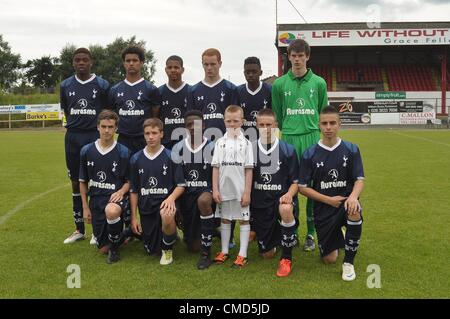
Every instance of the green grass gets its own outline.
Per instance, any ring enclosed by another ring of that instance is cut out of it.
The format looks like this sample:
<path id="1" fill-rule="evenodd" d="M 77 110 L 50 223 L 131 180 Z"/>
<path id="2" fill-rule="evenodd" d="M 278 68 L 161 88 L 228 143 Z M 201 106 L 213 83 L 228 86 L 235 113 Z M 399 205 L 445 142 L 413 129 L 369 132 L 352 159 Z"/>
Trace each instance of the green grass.
<path id="1" fill-rule="evenodd" d="M 362 197 L 364 212 L 363 236 L 356 260 L 357 280 L 351 283 L 343 282 L 340 277 L 342 253 L 337 264 L 328 266 L 321 263 L 317 252 L 305 253 L 298 248 L 294 248 L 294 267 L 291 276 L 280 279 L 275 276 L 277 260 L 263 260 L 258 256 L 256 244 L 251 242 L 249 250 L 250 263 L 243 270 L 235 270 L 227 266 L 213 266 L 204 272 L 196 270 L 197 255 L 188 253 L 182 243 L 178 242 L 174 250 L 175 261 L 172 266 L 160 267 L 158 258 L 146 256 L 140 242 L 133 242 L 121 250 L 122 261 L 113 265 L 107 265 L 105 256 L 99 255 L 87 240 L 71 245 L 63 245 L 62 241 L 73 229 L 71 210 L 71 193 L 66 175 L 63 145 L 64 135 L 63 131 L 13 132 L 0 132 L 0 219 L 28 199 L 58 187 L 62 187 L 25 205 L 0 225 L 0 298 L 206 298 L 450 298 L 449 285 L 450 272 L 448 264 L 450 218 L 449 214 L 450 192 L 450 130 L 343 130 L 342 136 L 360 146 L 365 167 L 366 187 Z M 81 289 L 68 289 L 65 283 L 69 274 L 65 271 L 71 263 L 81 267 Z M 366 270 L 372 263 L 381 267 L 381 289 L 369 289 L 365 283 L 369 275 Z M 305 233 L 304 209 L 301 213 L 301 239 Z M 219 250 L 219 242 L 214 241 L 213 251 Z"/>
<path id="2" fill-rule="evenodd" d="M 52 104 L 59 103 L 59 94 L 40 94 L 36 93 L 34 94 L 25 95 L 19 94 L 0 94 L 0 105 L 11 105 L 32 104 Z"/>

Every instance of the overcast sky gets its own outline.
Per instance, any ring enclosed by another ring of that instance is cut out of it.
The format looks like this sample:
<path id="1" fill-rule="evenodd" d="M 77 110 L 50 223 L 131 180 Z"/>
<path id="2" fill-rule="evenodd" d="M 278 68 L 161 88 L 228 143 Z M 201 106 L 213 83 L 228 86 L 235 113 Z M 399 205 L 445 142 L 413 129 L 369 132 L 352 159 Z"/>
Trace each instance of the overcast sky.
<path id="1" fill-rule="evenodd" d="M 204 77 L 201 65 L 201 54 L 205 48 L 216 47 L 222 52 L 223 65 L 221 71 L 222 77 L 230 80 L 236 84 L 242 84 L 245 80 L 242 73 L 243 61 L 247 56 L 257 56 L 262 60 L 263 78 L 277 73 L 277 56 L 275 46 L 275 0 L 136 0 L 132 1 L 90 0 L 65 1 L 51 0 L 26 1 L 22 0 L 0 0 L 0 32 L 12 48 L 13 52 L 20 53 L 24 62 L 29 59 L 38 58 L 44 55 L 58 56 L 62 47 L 68 43 L 78 46 L 87 46 L 91 44 L 107 44 L 119 36 L 126 38 L 136 34 L 138 40 L 145 40 L 148 48 L 154 51 L 157 62 L 154 80 L 158 86 L 166 82 L 164 70 L 165 59 L 170 55 L 175 54 L 182 56 L 185 62 L 185 80 L 193 85 Z M 440 0 L 364 0 L 360 1 L 348 0 L 333 1 L 327 0 L 290 0 L 309 23 L 352 22 L 370 22 L 374 20 L 395 22 L 412 21 L 450 21 L 450 1 Z M 278 23 L 303 23 L 302 19 L 287 0 L 278 0 Z"/>

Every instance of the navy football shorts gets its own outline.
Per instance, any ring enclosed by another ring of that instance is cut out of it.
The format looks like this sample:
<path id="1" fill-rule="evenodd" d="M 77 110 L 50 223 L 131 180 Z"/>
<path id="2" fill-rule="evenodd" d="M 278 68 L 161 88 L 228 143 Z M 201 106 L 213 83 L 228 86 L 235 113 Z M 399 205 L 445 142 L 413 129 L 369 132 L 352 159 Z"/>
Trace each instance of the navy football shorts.
<path id="1" fill-rule="evenodd" d="M 314 212 L 314 222 L 316 230 L 318 241 L 318 247 L 320 252 L 321 258 L 326 256 L 335 250 L 341 249 L 345 247 L 345 240 L 342 228 L 347 226 L 347 213 L 344 207 L 343 203 L 339 208 L 335 210 L 335 214 L 331 215 L 324 219 L 316 218 L 316 212 Z"/>
<path id="2" fill-rule="evenodd" d="M 105 213 L 105 209 L 109 202 L 110 196 L 94 196 L 90 198 L 89 202 L 89 206 L 91 211 L 93 232 L 98 244 L 98 248 L 102 247 L 109 244 L 108 234 L 107 227 L 107 221 Z M 122 211 L 124 211 L 128 204 L 128 200 L 124 198 L 121 202 L 115 203 L 121 207 Z"/>
<path id="3" fill-rule="evenodd" d="M 77 132 L 73 132 L 68 130 L 65 135 L 65 149 L 66 165 L 68 173 L 69 178 L 73 181 L 79 181 L 80 157 L 81 148 L 85 145 L 96 141 L 99 137 L 98 131 Z"/>
<path id="4" fill-rule="evenodd" d="M 259 249 L 259 253 L 264 253 L 269 251 L 281 244 L 281 218 L 279 212 L 279 202 L 275 201 L 271 206 L 263 208 L 257 208 L 251 207 L 250 219 L 251 230 L 255 231 Z M 293 212 L 297 228 L 299 224 L 298 215 L 298 202 L 294 200 L 294 212 Z"/>

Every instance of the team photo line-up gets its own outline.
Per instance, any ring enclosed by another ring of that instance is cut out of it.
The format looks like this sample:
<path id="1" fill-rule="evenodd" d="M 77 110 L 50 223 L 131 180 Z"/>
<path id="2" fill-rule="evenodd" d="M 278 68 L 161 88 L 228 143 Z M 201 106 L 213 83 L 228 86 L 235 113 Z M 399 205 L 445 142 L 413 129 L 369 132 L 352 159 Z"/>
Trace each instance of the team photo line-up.
<path id="1" fill-rule="evenodd" d="M 250 241 L 256 240 L 259 252 L 265 258 L 274 258 L 277 248 L 281 250 L 276 275 L 283 278 L 292 272 L 292 248 L 298 244 L 299 208 L 298 193 L 305 195 L 307 232 L 303 249 L 310 252 L 315 249 L 315 234 L 322 261 L 327 264 L 336 262 L 340 247 L 345 249 L 341 278 L 346 281 L 355 280 L 354 259 L 360 243 L 362 225 L 362 210 L 359 198 L 364 186 L 363 164 L 358 146 L 338 137 L 341 123 L 338 111 L 329 105 L 325 81 L 306 66 L 310 56 L 310 46 L 303 40 L 295 40 L 288 46 L 288 58 L 292 66 L 286 74 L 275 80 L 273 86 L 260 81 L 261 65 L 257 57 L 247 57 L 244 62 L 245 84 L 237 86 L 219 76 L 222 63 L 220 51 L 213 48 L 205 50 L 201 57 L 205 78 L 192 87 L 183 81 L 183 59 L 173 54 L 166 61 L 167 83 L 157 88 L 141 76 L 145 53 L 141 47 L 129 46 L 121 53 L 126 74 L 125 79 L 114 85 L 91 73 L 92 57 L 88 48 L 76 49 L 73 56 L 74 75 L 61 82 L 60 102 L 66 118 L 65 151 L 68 174 L 72 184 L 73 215 L 76 229 L 63 243 L 70 244 L 86 238 L 85 223 L 92 224 L 93 232 L 90 242 L 106 255 L 108 264 L 120 261 L 119 246 L 134 239 L 141 240 L 147 253 L 160 256 L 161 266 L 173 263 L 173 246 L 177 239 L 177 227 L 181 229 L 188 250 L 200 254 L 196 268 L 203 270 L 214 264 L 225 264 L 230 257 L 229 251 L 235 244 L 233 236 L 235 224 L 239 221 L 239 252 L 230 266 L 239 269 L 248 264 L 247 249 Z M 220 237 L 220 251 L 211 258 L 211 249 L 214 236 Z"/>

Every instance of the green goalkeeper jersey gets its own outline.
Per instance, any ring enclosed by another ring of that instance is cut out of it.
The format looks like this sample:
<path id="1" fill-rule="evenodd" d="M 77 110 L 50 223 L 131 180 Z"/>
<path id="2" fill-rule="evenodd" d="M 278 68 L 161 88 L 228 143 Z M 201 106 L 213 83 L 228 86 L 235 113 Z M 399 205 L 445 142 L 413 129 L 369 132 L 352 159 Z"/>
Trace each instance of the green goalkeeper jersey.
<path id="1" fill-rule="evenodd" d="M 319 114 L 322 108 L 328 105 L 327 88 L 325 80 L 321 77 L 313 73 L 311 69 L 309 69 L 303 78 L 296 78 L 291 69 L 286 74 L 277 79 L 274 83 L 272 89 L 272 108 L 276 115 L 279 127 L 283 135 L 302 135 L 311 133 L 319 130 Z"/>

